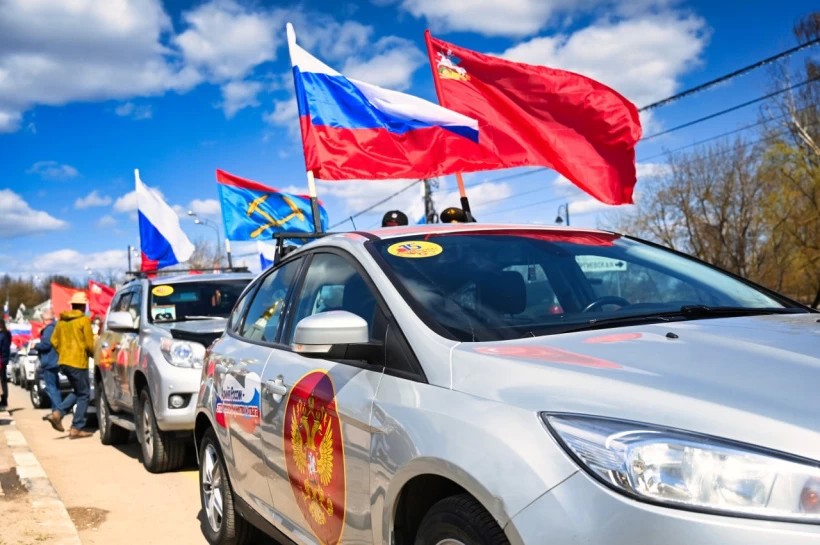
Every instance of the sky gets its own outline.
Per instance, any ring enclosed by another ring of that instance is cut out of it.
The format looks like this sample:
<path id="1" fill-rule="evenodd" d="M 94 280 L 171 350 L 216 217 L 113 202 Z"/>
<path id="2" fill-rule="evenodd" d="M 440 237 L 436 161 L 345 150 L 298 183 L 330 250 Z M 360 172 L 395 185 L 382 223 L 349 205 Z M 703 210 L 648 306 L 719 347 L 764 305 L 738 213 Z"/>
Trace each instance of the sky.
<path id="1" fill-rule="evenodd" d="M 142 181 L 159 191 L 180 216 L 182 227 L 192 240 L 215 244 L 221 218 L 214 170 L 219 169 L 289 192 L 308 192 L 284 26 L 292 21 L 300 46 L 348 77 L 436 101 L 423 38 L 424 29 L 456 45 L 517 61 L 575 71 L 609 85 L 640 107 L 796 46 L 792 26 L 817 5 L 807 1 L 560 0 L 314 0 L 302 2 L 219 0 L 0 0 L 0 274 L 40 278 L 56 272 L 77 278 L 105 276 L 127 269 L 129 246 L 139 247 L 133 171 L 139 169 Z M 568 206 L 572 226 L 597 227 L 631 206 L 612 207 L 599 203 L 551 170 L 529 168 L 465 174 L 471 206 L 478 221 L 553 224 L 561 206 Z M 375 228 L 386 210 L 402 209 L 413 221 L 423 213 L 420 183 L 397 181 L 317 182 L 317 189 L 334 231 Z M 771 68 L 764 68 L 642 115 L 645 137 L 771 92 Z M 649 177 L 663 169 L 664 153 L 757 121 L 761 107 L 757 105 L 637 144 L 637 203 Z M 442 177 L 433 197 L 438 210 L 459 204 L 454 177 Z M 234 262 L 259 270 L 254 245 L 233 243 Z M 792 66 L 819 52 L 817 47 L 789 57 Z M 356 214 L 409 185 L 408 189 L 365 214 Z M 198 224 L 187 213 L 190 209 L 206 222 Z"/>

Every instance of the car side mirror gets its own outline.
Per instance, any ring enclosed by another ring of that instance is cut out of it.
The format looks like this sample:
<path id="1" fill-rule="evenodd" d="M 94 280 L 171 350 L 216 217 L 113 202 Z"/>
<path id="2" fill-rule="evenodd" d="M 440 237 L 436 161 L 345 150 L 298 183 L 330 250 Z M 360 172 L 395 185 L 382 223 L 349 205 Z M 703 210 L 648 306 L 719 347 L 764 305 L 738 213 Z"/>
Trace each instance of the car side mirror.
<path id="1" fill-rule="evenodd" d="M 126 311 L 116 311 L 114 312 L 110 312 L 107 319 L 106 324 L 107 329 L 125 332 L 132 332 L 137 330 L 130 313 Z"/>
<path id="2" fill-rule="evenodd" d="M 348 359 L 355 360 L 376 361 L 383 355 L 384 349 L 382 344 L 369 342 L 368 323 L 358 315 L 345 311 L 326 311 L 307 317 L 299 321 L 296 326 L 292 347 L 295 352 L 306 357 L 328 359 Z"/>

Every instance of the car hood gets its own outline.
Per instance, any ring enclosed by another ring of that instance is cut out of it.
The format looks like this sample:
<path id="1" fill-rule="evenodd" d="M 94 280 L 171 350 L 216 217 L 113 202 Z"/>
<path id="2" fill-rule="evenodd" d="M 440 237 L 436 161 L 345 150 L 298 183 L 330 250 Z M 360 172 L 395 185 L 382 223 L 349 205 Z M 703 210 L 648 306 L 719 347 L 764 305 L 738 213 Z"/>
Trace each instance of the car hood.
<path id="1" fill-rule="evenodd" d="M 173 338 L 181 340 L 193 341 L 201 344 L 206 347 L 208 346 L 226 330 L 227 318 L 210 318 L 212 319 L 193 320 L 163 324 L 161 325 L 168 329 Z"/>
<path id="2" fill-rule="evenodd" d="M 456 390 L 533 410 L 597 415 L 656 424 L 743 441 L 820 460 L 820 326 L 817 313 L 708 319 L 607 329 L 501 342 L 459 344 L 452 352 L 452 387 Z"/>

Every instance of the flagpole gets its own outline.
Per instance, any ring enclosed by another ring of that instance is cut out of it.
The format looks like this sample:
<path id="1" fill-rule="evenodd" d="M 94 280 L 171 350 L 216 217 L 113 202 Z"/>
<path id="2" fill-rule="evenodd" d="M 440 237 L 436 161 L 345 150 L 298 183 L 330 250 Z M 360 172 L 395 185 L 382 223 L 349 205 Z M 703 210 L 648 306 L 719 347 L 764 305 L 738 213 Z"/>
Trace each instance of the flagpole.
<path id="1" fill-rule="evenodd" d="M 439 81 L 434 54 L 431 41 L 431 35 L 428 28 L 425 32 L 425 41 L 430 65 L 432 72 L 434 85 L 439 103 L 441 105 L 445 107 L 442 100 L 443 92 Z M 459 172 L 455 174 L 459 192 L 461 205 L 467 217 L 468 221 L 475 222 L 475 220 L 471 213 L 469 201 L 467 196 L 462 174 Z"/>
<path id="2" fill-rule="evenodd" d="M 308 189 L 313 219 L 314 232 L 318 233 L 322 233 L 321 219 L 319 215 L 319 210 L 315 180 L 314 173 L 312 170 L 306 168 L 306 172 L 308 184 Z M 295 31 L 292 24 L 289 21 L 286 25 L 286 34 L 289 54 L 291 58 L 291 64 L 293 67 L 293 57 L 291 53 L 295 48 L 296 44 Z M 307 128 L 300 120 L 300 128 L 303 144 L 303 156 L 304 154 L 304 143 L 308 137 Z M 294 88 L 298 96 L 298 89 L 296 89 L 296 76 L 294 72 Z M 305 156 L 305 163 L 307 168 L 307 157 Z"/>

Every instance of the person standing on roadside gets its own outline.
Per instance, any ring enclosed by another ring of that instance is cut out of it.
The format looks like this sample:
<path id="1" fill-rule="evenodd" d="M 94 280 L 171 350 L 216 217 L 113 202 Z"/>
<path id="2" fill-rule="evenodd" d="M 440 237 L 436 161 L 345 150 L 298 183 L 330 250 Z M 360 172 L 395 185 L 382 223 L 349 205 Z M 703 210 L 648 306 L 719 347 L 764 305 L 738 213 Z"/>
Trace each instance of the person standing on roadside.
<path id="1" fill-rule="evenodd" d="M 8 400 L 7 367 L 10 363 L 11 351 L 11 344 L 12 342 L 11 335 L 7 328 L 4 320 L 0 318 L 0 387 L 2 390 L 2 395 L 0 398 L 0 410 L 5 410 L 7 406 Z"/>
<path id="2" fill-rule="evenodd" d="M 87 303 L 86 292 L 76 292 L 70 300 L 71 310 L 61 314 L 51 338 L 51 343 L 58 355 L 59 370 L 69 379 L 72 390 L 58 407 L 54 408 L 47 420 L 55 430 L 63 432 L 62 418 L 75 404 L 69 438 L 74 439 L 88 437 L 94 434 L 85 430 L 86 414 L 90 399 L 90 389 L 88 360 L 93 353 L 94 343 L 90 319 L 84 313 Z"/>
<path id="3" fill-rule="evenodd" d="M 40 341 L 34 346 L 39 354 L 40 368 L 45 384 L 46 394 L 51 402 L 51 406 L 56 408 L 60 406 L 62 399 L 59 386 L 59 370 L 58 355 L 53 346 L 51 341 L 55 327 L 54 315 L 50 306 L 42 311 L 42 317 L 45 324 L 40 333 Z"/>

